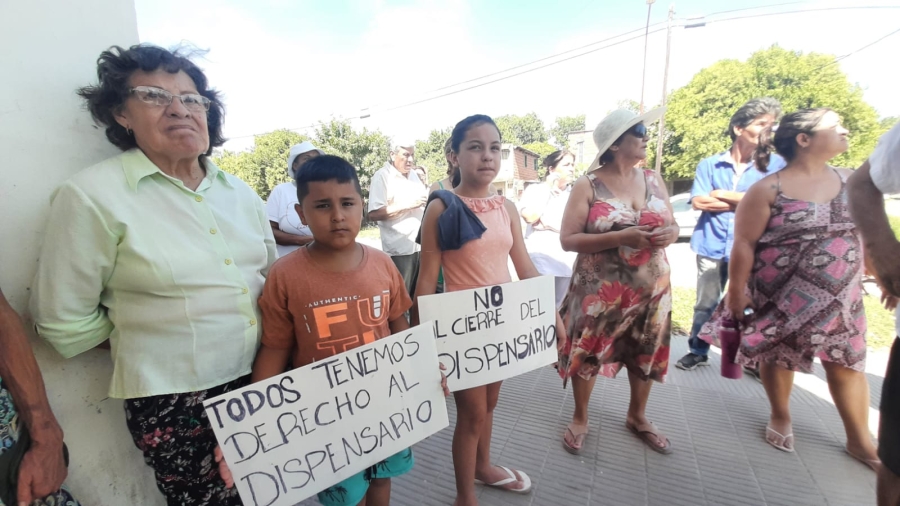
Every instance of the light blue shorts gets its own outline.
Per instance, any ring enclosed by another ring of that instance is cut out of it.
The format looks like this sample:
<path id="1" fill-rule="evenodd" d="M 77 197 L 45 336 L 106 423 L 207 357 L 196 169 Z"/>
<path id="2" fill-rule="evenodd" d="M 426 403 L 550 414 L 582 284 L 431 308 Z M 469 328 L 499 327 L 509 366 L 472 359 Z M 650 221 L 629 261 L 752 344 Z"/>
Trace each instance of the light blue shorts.
<path id="1" fill-rule="evenodd" d="M 407 448 L 368 468 L 326 489 L 318 494 L 318 500 L 324 506 L 355 506 L 363 499 L 368 490 L 370 481 L 376 479 L 393 478 L 407 473 L 413 468 L 414 460 L 411 448 Z"/>

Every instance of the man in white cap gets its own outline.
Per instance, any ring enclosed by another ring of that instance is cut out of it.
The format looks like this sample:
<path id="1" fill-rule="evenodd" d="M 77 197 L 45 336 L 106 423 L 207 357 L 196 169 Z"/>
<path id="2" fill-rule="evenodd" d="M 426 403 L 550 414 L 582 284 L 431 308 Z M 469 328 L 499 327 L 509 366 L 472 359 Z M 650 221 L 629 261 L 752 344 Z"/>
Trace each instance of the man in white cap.
<path id="1" fill-rule="evenodd" d="M 420 228 L 427 196 L 427 189 L 420 181 L 414 169 L 414 142 L 397 142 L 391 150 L 389 161 L 373 175 L 369 189 L 368 220 L 378 222 L 383 251 L 391 256 L 401 275 L 411 296 L 415 293 L 415 283 L 418 273 L 420 248 L 415 240 Z"/>
<path id="2" fill-rule="evenodd" d="M 756 169 L 752 156 L 758 145 L 760 132 L 778 120 L 781 114 L 781 106 L 777 100 L 767 97 L 750 100 L 735 112 L 730 121 L 727 133 L 733 142 L 729 150 L 717 154 L 703 160 L 698 164 L 691 192 L 691 203 L 693 208 L 702 212 L 691 238 L 691 249 L 697 254 L 697 288 L 691 333 L 689 339 L 689 353 L 677 361 L 676 367 L 689 371 L 709 364 L 708 359 L 709 344 L 698 337 L 701 328 L 710 318 L 721 297 L 728 278 L 728 265 L 734 238 L 734 218 L 737 205 L 751 185 L 761 179 L 768 173 L 772 173 L 784 167 L 786 162 L 780 157 L 774 154 L 765 173 Z M 758 371 L 744 368 L 748 373 L 758 378 Z"/>
<path id="3" fill-rule="evenodd" d="M 851 175 L 847 182 L 850 208 L 855 223 L 863 239 L 865 250 L 881 286 L 891 300 L 889 305 L 896 304 L 896 298 L 900 296 L 900 244 L 891 229 L 886 215 L 883 194 L 900 193 L 900 122 L 884 135 L 866 163 Z M 879 506 L 900 506 L 900 339 L 894 340 L 883 384 L 880 407 L 879 446 L 880 470 L 878 474 L 877 494 Z M 900 337 L 900 312 L 897 313 L 896 332 Z"/>
<path id="4" fill-rule="evenodd" d="M 282 257 L 313 240 L 312 234 L 309 228 L 301 222 L 295 207 L 298 203 L 297 189 L 294 181 L 297 169 L 307 161 L 324 153 L 309 141 L 305 141 L 291 147 L 287 162 L 287 173 L 292 181 L 277 185 L 271 192 L 266 203 L 266 210 L 273 232 L 277 247 L 278 256 Z"/>

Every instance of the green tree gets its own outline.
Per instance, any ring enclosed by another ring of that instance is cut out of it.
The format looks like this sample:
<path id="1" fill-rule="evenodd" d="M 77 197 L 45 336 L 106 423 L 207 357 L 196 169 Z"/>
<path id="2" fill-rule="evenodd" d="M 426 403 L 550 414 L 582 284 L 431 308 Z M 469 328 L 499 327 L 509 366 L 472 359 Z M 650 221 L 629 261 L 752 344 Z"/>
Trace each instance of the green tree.
<path id="1" fill-rule="evenodd" d="M 367 198 L 371 177 L 388 161 L 390 153 L 389 138 L 378 130 L 369 130 L 363 127 L 362 131 L 354 130 L 349 121 L 334 119 L 326 123 L 322 122 L 316 127 L 314 144 L 327 153 L 340 156 L 347 160 L 357 169 L 364 197 Z"/>
<path id="2" fill-rule="evenodd" d="M 430 132 L 427 139 L 416 141 L 415 152 L 416 163 L 425 168 L 428 176 L 429 184 L 445 179 L 447 170 L 447 162 L 444 153 L 444 144 L 451 134 L 453 128 L 446 128 L 444 129 L 435 129 Z"/>
<path id="3" fill-rule="evenodd" d="M 617 100 L 616 109 L 625 109 L 630 111 L 636 114 L 640 114 L 640 103 L 632 99 L 622 99 L 618 101 Z M 645 108 L 645 111 L 653 109 L 651 108 Z"/>
<path id="4" fill-rule="evenodd" d="M 522 147 L 538 154 L 540 158 L 538 172 L 540 178 L 543 179 L 548 169 L 542 165 L 544 158 L 550 154 L 558 150 L 559 149 L 555 146 L 546 142 L 536 142 L 527 144 Z"/>
<path id="5" fill-rule="evenodd" d="M 586 114 L 580 114 L 582 115 L 557 117 L 554 126 L 550 128 L 548 133 L 554 144 L 558 149 L 562 149 L 568 147 L 568 133 L 574 131 L 580 131 L 585 130 Z"/>
<path id="6" fill-rule="evenodd" d="M 242 179 L 265 200 L 276 185 L 290 180 L 287 170 L 287 160 L 291 146 L 309 139 L 308 137 L 289 130 L 278 130 L 254 137 L 254 145 L 250 150 L 242 152 L 223 151 L 220 155 L 213 157 L 215 163 L 224 170 Z M 326 123 L 320 123 L 312 140 L 317 147 L 327 153 L 343 157 L 357 168 L 364 197 L 367 197 L 371 177 L 388 159 L 390 150 L 388 138 L 378 130 L 372 131 L 365 129 L 358 131 L 354 130 L 348 121 L 333 120 Z"/>
<path id="7" fill-rule="evenodd" d="M 308 137 L 289 130 L 277 130 L 269 133 L 255 136 L 253 148 L 248 151 L 236 153 L 225 150 L 219 157 L 214 157 L 214 161 L 220 168 L 242 179 L 265 200 L 276 185 L 290 180 L 287 170 L 287 160 L 291 146 L 309 139 Z"/>
<path id="8" fill-rule="evenodd" d="M 495 122 L 499 128 L 504 143 L 511 143 L 517 145 L 529 144 L 535 142 L 544 142 L 548 139 L 543 122 L 534 111 L 523 116 L 513 115 L 506 115 L 495 118 Z"/>
<path id="9" fill-rule="evenodd" d="M 731 115 L 748 100 L 756 97 L 769 96 L 780 100 L 784 111 L 789 112 L 803 108 L 830 107 L 840 114 L 844 124 L 851 132 L 849 150 L 831 162 L 836 166 L 857 167 L 872 150 L 882 129 L 874 109 L 865 102 L 860 87 L 850 83 L 831 55 L 812 53 L 805 54 L 774 46 L 754 53 L 747 61 L 722 60 L 701 71 L 685 86 L 673 92 L 668 102 L 662 166 L 666 177 L 693 177 L 697 163 L 704 158 L 728 148 L 731 142 L 726 132 Z"/>
<path id="10" fill-rule="evenodd" d="M 884 133 L 891 129 L 892 127 L 900 121 L 900 117 L 893 116 L 895 117 L 885 117 L 880 120 L 880 125 L 881 133 Z"/>

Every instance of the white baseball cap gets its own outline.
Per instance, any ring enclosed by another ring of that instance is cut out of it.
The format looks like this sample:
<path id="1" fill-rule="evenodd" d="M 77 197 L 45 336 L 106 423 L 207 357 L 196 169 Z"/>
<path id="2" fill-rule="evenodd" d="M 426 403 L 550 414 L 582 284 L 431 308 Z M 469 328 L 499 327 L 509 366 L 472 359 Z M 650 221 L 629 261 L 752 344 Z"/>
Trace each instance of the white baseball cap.
<path id="1" fill-rule="evenodd" d="M 292 167 L 294 160 L 300 155 L 315 150 L 321 155 L 325 155 L 325 152 L 317 148 L 309 141 L 305 141 L 291 147 L 287 164 L 287 172 L 288 176 L 293 177 Z"/>

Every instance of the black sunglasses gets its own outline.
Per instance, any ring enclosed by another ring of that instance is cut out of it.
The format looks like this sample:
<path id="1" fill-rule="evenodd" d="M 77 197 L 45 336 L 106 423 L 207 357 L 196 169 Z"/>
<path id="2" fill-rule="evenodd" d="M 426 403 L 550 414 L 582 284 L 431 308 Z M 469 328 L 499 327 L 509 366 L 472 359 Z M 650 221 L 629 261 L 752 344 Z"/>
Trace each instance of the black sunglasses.
<path id="1" fill-rule="evenodd" d="M 629 129 L 626 133 L 627 133 L 639 138 L 643 138 L 647 136 L 647 127 L 642 123 L 638 123 Z"/>

